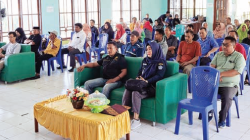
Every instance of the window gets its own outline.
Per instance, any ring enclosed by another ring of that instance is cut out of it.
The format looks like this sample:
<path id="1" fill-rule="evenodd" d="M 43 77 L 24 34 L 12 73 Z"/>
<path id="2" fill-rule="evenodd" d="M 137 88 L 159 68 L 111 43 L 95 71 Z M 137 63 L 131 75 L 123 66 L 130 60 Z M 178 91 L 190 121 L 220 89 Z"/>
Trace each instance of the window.
<path id="1" fill-rule="evenodd" d="M 59 0 L 59 4 L 60 8 L 59 7 L 60 19 L 60 25 L 61 37 L 64 38 L 70 38 L 71 34 L 71 33 L 74 29 L 74 24 L 77 23 L 83 23 L 81 24 L 87 23 L 89 24 L 91 19 L 94 19 L 97 27 L 100 26 L 100 18 L 99 13 L 100 15 L 99 4 L 99 0 Z"/>
<path id="2" fill-rule="evenodd" d="M 201 15 L 206 16 L 206 0 L 169 0 L 168 3 L 168 8 L 171 14 L 173 14 L 173 17 L 176 14 L 178 14 L 180 18 L 181 19 L 185 19 L 187 20 L 194 17 L 194 16 Z"/>
<path id="3" fill-rule="evenodd" d="M 112 24 L 114 25 L 118 23 L 120 23 L 120 18 L 123 18 L 123 21 L 128 24 L 132 21 L 132 17 L 137 17 L 135 18 L 140 19 L 141 17 L 141 0 L 112 0 Z"/>
<path id="4" fill-rule="evenodd" d="M 23 28 L 27 36 L 28 34 L 28 37 L 31 30 L 32 30 L 33 26 L 40 26 L 40 10 L 39 12 L 40 6 L 40 0 L 1 0 L 1 5 L 2 3 L 7 10 L 7 16 L 2 20 L 1 29 L 1 40 L 5 42 L 8 42 L 8 32 L 11 31 L 15 31 L 16 28 L 21 27 Z"/>

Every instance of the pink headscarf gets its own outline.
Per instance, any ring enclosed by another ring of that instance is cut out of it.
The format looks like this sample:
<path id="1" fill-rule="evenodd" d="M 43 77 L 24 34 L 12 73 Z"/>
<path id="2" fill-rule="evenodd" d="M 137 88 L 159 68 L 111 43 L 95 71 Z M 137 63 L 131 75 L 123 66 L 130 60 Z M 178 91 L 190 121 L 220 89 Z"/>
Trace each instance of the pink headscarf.
<path id="1" fill-rule="evenodd" d="M 137 21 L 135 25 L 134 30 L 139 32 L 139 35 L 141 35 L 141 32 L 144 30 L 142 29 L 141 28 L 141 22 L 139 21 Z"/>
<path id="2" fill-rule="evenodd" d="M 226 32 L 226 27 L 224 23 L 220 23 L 221 28 L 219 29 L 217 26 L 213 32 L 214 36 L 215 39 L 220 38 L 222 38 Z"/>
<path id="3" fill-rule="evenodd" d="M 91 34 L 91 31 L 90 26 L 86 23 L 84 24 L 83 25 L 83 30 L 87 36 L 90 32 Z"/>

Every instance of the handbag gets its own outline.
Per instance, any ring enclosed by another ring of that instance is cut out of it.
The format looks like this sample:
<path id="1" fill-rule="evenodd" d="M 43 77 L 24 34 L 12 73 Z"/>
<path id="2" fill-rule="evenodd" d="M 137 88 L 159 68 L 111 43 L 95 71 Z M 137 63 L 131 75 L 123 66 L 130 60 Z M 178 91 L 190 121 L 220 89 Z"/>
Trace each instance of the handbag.
<path id="1" fill-rule="evenodd" d="M 148 83 L 142 80 L 130 79 L 126 81 L 125 86 L 126 89 L 132 91 L 137 91 L 141 93 L 142 94 L 146 94 L 147 92 Z"/>

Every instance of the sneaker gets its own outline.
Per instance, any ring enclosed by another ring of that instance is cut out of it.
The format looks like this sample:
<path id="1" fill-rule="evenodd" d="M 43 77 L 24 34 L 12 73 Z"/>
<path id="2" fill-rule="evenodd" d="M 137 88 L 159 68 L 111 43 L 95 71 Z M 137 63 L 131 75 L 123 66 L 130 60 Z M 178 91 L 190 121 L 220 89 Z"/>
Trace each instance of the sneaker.
<path id="1" fill-rule="evenodd" d="M 59 67 L 58 65 L 57 69 L 61 69 L 60 65 Z M 68 68 L 65 66 L 63 66 L 63 69 Z"/>
<path id="2" fill-rule="evenodd" d="M 225 128 L 226 124 L 225 122 L 219 122 L 218 125 L 219 128 Z"/>
<path id="3" fill-rule="evenodd" d="M 136 120 L 134 118 L 131 122 L 131 129 L 133 130 L 141 126 L 140 120 Z"/>

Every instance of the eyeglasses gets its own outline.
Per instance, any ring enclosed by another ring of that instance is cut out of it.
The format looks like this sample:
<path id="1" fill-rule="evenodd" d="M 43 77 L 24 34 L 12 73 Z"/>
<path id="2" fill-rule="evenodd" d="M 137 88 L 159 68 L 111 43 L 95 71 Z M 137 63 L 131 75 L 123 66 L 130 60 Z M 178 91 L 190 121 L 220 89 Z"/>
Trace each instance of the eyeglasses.
<path id="1" fill-rule="evenodd" d="M 229 47 L 231 45 L 228 43 L 222 43 L 222 46 Z"/>

